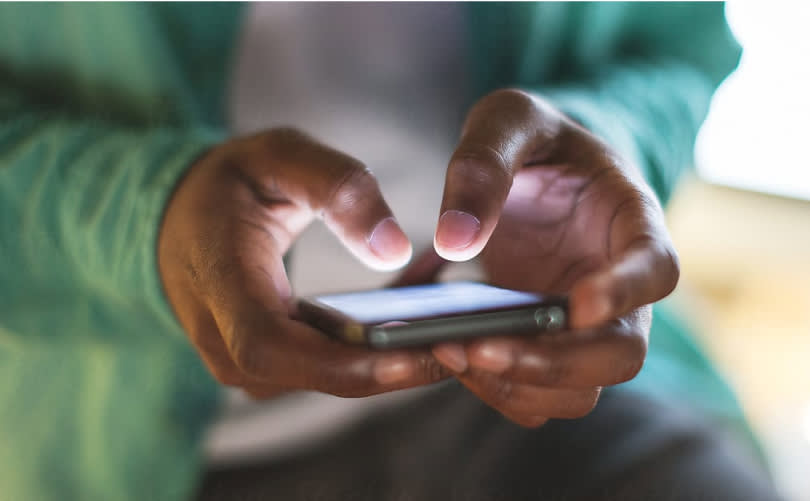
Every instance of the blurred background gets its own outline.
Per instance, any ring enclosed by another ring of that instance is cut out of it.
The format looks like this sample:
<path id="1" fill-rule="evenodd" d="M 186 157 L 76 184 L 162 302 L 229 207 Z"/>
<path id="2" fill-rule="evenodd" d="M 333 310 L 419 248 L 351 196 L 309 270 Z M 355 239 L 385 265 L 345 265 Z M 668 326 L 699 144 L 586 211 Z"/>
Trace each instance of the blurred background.
<path id="1" fill-rule="evenodd" d="M 772 463 L 774 475 L 785 496 L 794 501 L 810 501 L 810 162 L 808 158 L 810 103 L 810 35 L 810 2 L 786 2 L 776 9 L 773 3 L 733 0 L 726 5 L 728 21 L 745 51 L 740 65 L 717 92 L 697 145 L 697 174 L 685 178 L 669 206 L 670 225 L 683 265 L 682 281 L 672 301 L 687 302 L 703 335 L 702 341 L 736 389 L 747 414 L 759 434 Z"/>

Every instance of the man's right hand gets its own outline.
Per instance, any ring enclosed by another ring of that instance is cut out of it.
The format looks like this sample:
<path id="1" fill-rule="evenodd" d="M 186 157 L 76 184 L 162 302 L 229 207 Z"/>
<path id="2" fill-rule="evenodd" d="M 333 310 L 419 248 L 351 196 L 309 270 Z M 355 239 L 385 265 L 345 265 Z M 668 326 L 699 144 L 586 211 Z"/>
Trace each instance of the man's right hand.
<path id="1" fill-rule="evenodd" d="M 287 128 L 269 130 L 253 136 L 231 140 L 210 150 L 194 164 L 179 185 L 166 210 L 159 237 L 159 269 L 166 293 L 176 315 L 213 376 L 223 384 L 240 387 L 256 397 L 269 397 L 285 391 L 297 389 L 315 390 L 341 396 L 364 396 L 432 383 L 449 375 L 427 350 L 378 352 L 339 343 L 291 317 L 291 290 L 281 258 L 312 219 L 319 217 L 354 255 L 369 266 L 381 270 L 398 268 L 411 258 L 411 244 L 396 222 L 370 171 L 361 162 L 319 143 L 301 132 Z"/>

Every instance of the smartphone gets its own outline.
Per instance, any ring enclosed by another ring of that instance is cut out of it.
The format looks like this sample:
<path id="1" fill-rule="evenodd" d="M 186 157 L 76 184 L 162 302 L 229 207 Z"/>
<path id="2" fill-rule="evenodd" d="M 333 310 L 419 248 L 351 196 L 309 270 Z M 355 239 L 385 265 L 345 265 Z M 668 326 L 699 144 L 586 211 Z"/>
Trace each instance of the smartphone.
<path id="1" fill-rule="evenodd" d="M 558 330 L 567 327 L 568 315 L 567 297 L 551 296 L 499 288 L 476 282 L 451 282 L 306 297 L 298 299 L 297 306 L 300 317 L 307 323 L 331 336 L 352 344 L 366 345 L 376 349 L 388 349 L 426 345 L 483 336 L 527 334 Z"/>

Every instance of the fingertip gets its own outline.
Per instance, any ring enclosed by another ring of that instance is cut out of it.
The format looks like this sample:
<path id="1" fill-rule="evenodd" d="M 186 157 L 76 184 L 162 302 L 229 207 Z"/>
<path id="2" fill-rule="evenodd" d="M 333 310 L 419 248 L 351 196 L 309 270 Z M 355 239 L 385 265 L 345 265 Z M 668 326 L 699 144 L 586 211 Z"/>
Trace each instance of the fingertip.
<path id="1" fill-rule="evenodd" d="M 481 226 L 480 220 L 476 216 L 464 211 L 452 209 L 445 211 L 439 219 L 435 238 L 437 243 L 444 249 L 453 250 L 459 250 L 467 248 L 473 242 L 480 232 Z"/>
<path id="2" fill-rule="evenodd" d="M 387 217 L 378 223 L 371 232 L 367 240 L 368 246 L 375 259 L 369 260 L 368 265 L 380 271 L 390 271 L 400 268 L 409 262 L 413 252 L 411 242 L 393 217 Z"/>
<path id="3" fill-rule="evenodd" d="M 406 355 L 392 355 L 392 356 L 381 358 L 375 361 L 373 368 L 373 377 L 378 384 L 385 385 L 400 383 L 407 380 L 412 377 L 416 370 L 416 365 L 412 359 Z"/>
<path id="4" fill-rule="evenodd" d="M 515 362 L 514 346 L 510 341 L 503 339 L 492 339 L 478 342 L 471 345 L 468 350 L 469 362 L 471 366 L 481 370 L 496 374 L 500 374 L 511 368 Z"/>
<path id="5" fill-rule="evenodd" d="M 434 248 L 437 254 L 444 260 L 454 262 L 465 262 L 474 259 L 480 253 L 483 248 L 483 245 L 477 245 L 471 246 L 465 249 L 458 250 L 448 249 L 444 248 L 434 240 Z"/>
<path id="6" fill-rule="evenodd" d="M 446 211 L 440 216 L 434 238 L 434 247 L 439 256 L 450 261 L 466 261 L 476 256 L 481 250 L 477 242 L 479 236 L 481 232 L 481 222 L 476 216 L 464 211 L 451 209 Z"/>
<path id="7" fill-rule="evenodd" d="M 432 352 L 434 356 L 440 363 L 454 372 L 459 374 L 465 372 L 468 367 L 467 355 L 463 345 L 456 343 L 443 343 L 433 347 Z"/>
<path id="8" fill-rule="evenodd" d="M 412 251 L 409 247 L 408 251 L 397 258 L 384 260 L 374 257 L 372 259 L 366 260 L 366 265 L 376 271 L 386 272 L 399 270 L 408 264 L 412 256 Z"/>
<path id="9" fill-rule="evenodd" d="M 610 320 L 614 310 L 609 290 L 610 277 L 604 274 L 600 274 L 590 278 L 574 287 L 569 297 L 570 319 L 571 328 L 577 329 L 592 328 L 605 323 Z"/>
<path id="10" fill-rule="evenodd" d="M 518 424 L 526 428 L 538 428 L 546 424 L 549 420 L 549 418 L 544 416 L 531 416 L 527 418 L 522 420 Z"/>

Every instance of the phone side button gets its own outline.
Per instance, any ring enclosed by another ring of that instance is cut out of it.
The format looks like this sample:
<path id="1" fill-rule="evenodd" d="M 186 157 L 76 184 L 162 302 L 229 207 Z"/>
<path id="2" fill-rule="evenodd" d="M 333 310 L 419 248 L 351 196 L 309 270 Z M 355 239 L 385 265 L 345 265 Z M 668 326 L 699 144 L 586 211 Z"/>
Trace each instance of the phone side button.
<path id="1" fill-rule="evenodd" d="M 547 330 L 557 330 L 563 328 L 566 322 L 566 317 L 565 310 L 558 306 L 551 306 L 537 309 L 534 314 L 534 319 L 537 326 L 542 329 Z"/>
<path id="2" fill-rule="evenodd" d="M 389 333 L 383 328 L 378 327 L 374 327 L 369 330 L 368 335 L 368 342 L 371 347 L 376 348 L 384 348 L 388 347 L 391 340 Z"/>

